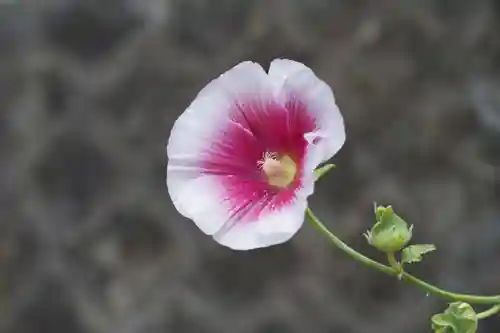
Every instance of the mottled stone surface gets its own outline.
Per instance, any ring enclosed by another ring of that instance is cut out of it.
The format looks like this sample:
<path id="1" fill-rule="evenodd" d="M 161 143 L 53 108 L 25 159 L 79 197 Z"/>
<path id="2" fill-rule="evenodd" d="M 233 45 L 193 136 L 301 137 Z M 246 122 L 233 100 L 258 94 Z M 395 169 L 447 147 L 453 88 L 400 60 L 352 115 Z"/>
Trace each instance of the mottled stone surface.
<path id="1" fill-rule="evenodd" d="M 355 247 L 379 258 L 360 235 L 372 224 L 372 202 L 390 203 L 415 226 L 415 241 L 437 243 L 438 250 L 412 271 L 448 289 L 500 294 L 500 2 L 492 0 L 400 0 L 307 0 L 244 1 L 235 0 L 0 0 L 0 333 L 142 333 L 173 332 L 177 333 L 428 332 L 428 316 L 446 307 L 443 302 L 353 262 L 333 248 L 308 225 L 290 242 L 281 246 L 245 253 L 231 252 L 206 237 L 173 209 L 164 185 L 165 144 L 173 122 L 207 81 L 242 60 L 255 60 L 266 66 L 274 57 L 286 57 L 306 62 L 333 88 L 347 124 L 348 142 L 334 160 L 339 167 L 320 182 L 310 205 L 332 230 Z M 481 324 L 481 333 L 499 332 L 499 316 Z"/>

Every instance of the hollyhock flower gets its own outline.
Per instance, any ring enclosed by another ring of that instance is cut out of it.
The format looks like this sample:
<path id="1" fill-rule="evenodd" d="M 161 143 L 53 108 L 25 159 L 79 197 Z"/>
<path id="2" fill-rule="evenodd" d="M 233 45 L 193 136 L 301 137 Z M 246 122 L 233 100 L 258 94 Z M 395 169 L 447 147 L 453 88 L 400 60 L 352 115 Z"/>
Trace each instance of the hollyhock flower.
<path id="1" fill-rule="evenodd" d="M 341 147 L 345 140 L 344 123 L 331 90 L 328 85 L 316 77 L 312 70 L 298 62 L 277 58 L 271 64 L 267 74 L 259 64 L 251 62 L 242 62 L 209 83 L 200 93 L 174 124 L 167 147 L 168 162 L 167 169 L 167 186 L 174 205 L 181 214 L 190 219 L 205 233 L 212 236 L 219 243 L 236 250 L 245 250 L 270 246 L 287 241 L 296 233 L 303 223 L 308 197 L 314 191 L 314 169 L 321 163 L 332 157 Z"/>

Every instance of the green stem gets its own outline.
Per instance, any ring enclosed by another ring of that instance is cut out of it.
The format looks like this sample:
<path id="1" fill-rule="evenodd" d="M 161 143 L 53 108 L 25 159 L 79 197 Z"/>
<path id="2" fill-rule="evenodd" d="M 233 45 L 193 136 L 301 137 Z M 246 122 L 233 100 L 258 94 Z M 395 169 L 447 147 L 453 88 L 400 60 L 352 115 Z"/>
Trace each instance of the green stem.
<path id="1" fill-rule="evenodd" d="M 401 275 L 401 279 L 409 282 L 423 289 L 428 292 L 436 295 L 445 299 L 480 304 L 500 304 L 500 295 L 490 296 L 480 296 L 454 293 L 439 288 L 417 278 L 405 272 L 399 272 L 391 267 L 384 265 L 365 256 L 347 245 L 325 227 L 322 223 L 312 212 L 308 207 L 306 213 L 310 220 L 319 231 L 330 239 L 335 246 L 354 259 L 368 266 L 388 275 L 395 276 Z"/>
<path id="2" fill-rule="evenodd" d="M 387 258 L 389 263 L 392 268 L 399 271 L 400 269 L 400 265 L 396 259 L 395 254 L 394 252 L 388 252 L 387 254 Z"/>
<path id="3" fill-rule="evenodd" d="M 399 263 L 397 260 L 394 252 L 388 252 L 387 254 L 387 258 L 390 265 L 393 269 L 393 270 L 397 272 L 397 277 L 400 281 L 402 279 L 403 275 L 402 263 Z"/>
<path id="4" fill-rule="evenodd" d="M 476 314 L 478 319 L 483 319 L 491 316 L 499 312 L 500 312 L 500 304 L 498 304 L 493 306 L 487 310 L 484 311 Z"/>

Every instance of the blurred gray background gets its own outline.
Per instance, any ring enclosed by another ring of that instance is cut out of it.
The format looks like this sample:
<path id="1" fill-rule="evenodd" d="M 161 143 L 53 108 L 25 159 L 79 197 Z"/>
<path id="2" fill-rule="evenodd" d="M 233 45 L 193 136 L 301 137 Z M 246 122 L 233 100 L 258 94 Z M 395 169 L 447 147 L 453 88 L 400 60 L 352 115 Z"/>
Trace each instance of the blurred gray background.
<path id="1" fill-rule="evenodd" d="M 293 333 L 430 332 L 429 316 L 447 307 L 445 303 L 413 287 L 371 270 L 344 256 L 307 223 L 292 241 L 280 246 L 249 252 L 234 252 L 218 245 L 175 211 L 164 186 L 165 145 L 173 122 L 208 81 L 242 60 L 254 60 L 267 67 L 274 57 L 284 57 L 304 62 L 333 87 L 346 122 L 349 139 L 334 161 L 339 167 L 321 181 L 309 204 L 328 227 L 353 246 L 376 258 L 382 259 L 360 235 L 373 224 L 372 203 L 391 204 L 415 227 L 414 241 L 437 243 L 438 251 L 428 256 L 423 264 L 410 268 L 418 276 L 454 291 L 500 294 L 500 1 L 496 0 L 306 0 L 211 0 L 0 0 L 0 332 L 13 333 L 212 333 Z M 480 333 L 500 332 L 500 315 L 482 322 Z"/>

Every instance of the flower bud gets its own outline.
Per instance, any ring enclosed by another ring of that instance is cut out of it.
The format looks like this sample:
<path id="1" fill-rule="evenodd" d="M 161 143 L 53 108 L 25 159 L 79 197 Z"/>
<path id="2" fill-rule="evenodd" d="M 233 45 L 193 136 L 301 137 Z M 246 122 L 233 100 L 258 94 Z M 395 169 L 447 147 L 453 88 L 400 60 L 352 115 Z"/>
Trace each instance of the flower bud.
<path id="1" fill-rule="evenodd" d="M 474 333 L 477 331 L 478 323 L 478 319 L 475 311 L 469 304 L 462 302 L 449 303 L 449 307 L 443 313 L 434 315 L 432 318 L 432 328 L 436 333 L 440 332 L 461 333 Z"/>
<path id="2" fill-rule="evenodd" d="M 401 250 L 410 240 L 412 236 L 412 230 L 413 226 L 408 227 L 407 223 L 403 219 L 393 212 L 393 210 L 391 206 L 386 207 L 378 206 L 375 211 L 377 221 L 370 231 L 368 231 L 364 234 L 369 244 L 384 252 L 395 252 Z"/>

